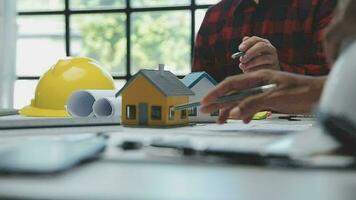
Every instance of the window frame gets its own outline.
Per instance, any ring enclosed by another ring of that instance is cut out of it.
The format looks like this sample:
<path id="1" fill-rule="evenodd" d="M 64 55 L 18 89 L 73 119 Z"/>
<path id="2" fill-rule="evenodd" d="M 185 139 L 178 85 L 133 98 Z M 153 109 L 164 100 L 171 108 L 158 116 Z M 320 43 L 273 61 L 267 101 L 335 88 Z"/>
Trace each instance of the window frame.
<path id="1" fill-rule="evenodd" d="M 181 111 L 181 119 L 183 120 L 188 118 L 187 111 L 186 109 L 182 110 Z"/>
<path id="2" fill-rule="evenodd" d="M 126 111 L 125 109 L 126 115 L 126 119 L 129 120 L 136 120 L 137 118 L 137 106 L 135 105 L 126 105 Z M 133 110 L 131 113 L 131 109 Z M 130 117 L 131 115 L 132 113 L 132 117 Z"/>
<path id="3" fill-rule="evenodd" d="M 153 120 L 157 121 L 162 120 L 162 106 L 153 105 L 152 107 L 151 105 L 151 120 Z M 159 116 L 155 116 L 154 113 L 155 115 L 154 111 L 158 111 L 159 109 Z"/>
<path id="4" fill-rule="evenodd" d="M 188 111 L 188 116 L 191 117 L 196 117 L 198 115 L 198 111 L 197 107 L 192 107 L 194 108 L 189 108 Z"/>
<path id="5" fill-rule="evenodd" d="M 218 117 L 220 114 L 220 110 L 216 110 L 218 111 L 214 111 L 210 113 L 210 116 L 213 117 Z"/>
<path id="6" fill-rule="evenodd" d="M 133 13 L 145 12 L 164 11 L 190 11 L 191 17 L 191 32 L 190 36 L 191 50 L 191 61 L 193 58 L 193 52 L 194 48 L 196 31 L 195 26 L 196 19 L 195 16 L 197 10 L 210 8 L 211 4 L 196 4 L 196 0 L 191 0 L 189 5 L 168 6 L 146 7 L 132 7 L 130 0 L 126 0 L 126 8 L 108 8 L 100 9 L 102 8 L 88 9 L 70 9 L 70 0 L 64 0 L 64 10 L 23 11 L 18 11 L 18 16 L 48 16 L 53 15 L 64 16 L 65 20 L 65 52 L 66 56 L 72 56 L 71 51 L 71 34 L 70 30 L 71 22 L 71 16 L 75 15 L 84 14 L 95 14 L 124 13 L 126 16 L 126 22 L 125 26 L 126 30 L 126 44 L 127 48 L 126 61 L 126 75 L 120 76 L 112 75 L 115 80 L 124 80 L 128 81 L 133 75 L 130 73 L 132 72 L 131 59 L 132 50 L 131 35 L 132 20 L 131 17 Z M 40 76 L 17 76 L 17 80 L 38 80 Z M 180 75 L 179 78 L 183 78 Z"/>
<path id="7" fill-rule="evenodd" d="M 172 121 L 175 119 L 175 111 L 173 109 L 174 106 L 169 106 L 168 115 L 169 120 Z"/>

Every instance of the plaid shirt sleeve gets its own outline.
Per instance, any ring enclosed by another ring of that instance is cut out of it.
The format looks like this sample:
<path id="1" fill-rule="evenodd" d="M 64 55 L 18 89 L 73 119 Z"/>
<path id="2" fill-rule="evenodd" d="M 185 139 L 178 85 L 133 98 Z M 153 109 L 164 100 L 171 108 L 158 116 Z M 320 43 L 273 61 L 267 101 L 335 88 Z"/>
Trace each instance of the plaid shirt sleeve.
<path id="1" fill-rule="evenodd" d="M 204 71 L 211 75 L 213 78 L 219 82 L 231 74 L 226 71 L 227 66 L 231 65 L 232 63 L 229 53 L 214 50 L 212 47 L 215 43 L 219 34 L 215 32 L 215 26 L 220 26 L 223 13 L 222 12 L 222 4 L 220 3 L 215 6 L 208 9 L 197 35 L 194 51 L 193 59 L 192 72 L 200 71 Z M 223 57 L 228 57 L 225 61 L 220 59 L 223 54 L 227 54 Z M 240 71 L 238 67 L 234 67 L 235 71 L 237 69 Z"/>
<path id="2" fill-rule="evenodd" d="M 278 52 L 281 69 L 280 70 L 300 74 L 317 76 L 329 74 L 330 68 L 323 53 L 322 41 L 324 28 L 331 22 L 332 14 L 336 4 L 336 0 L 263 0 L 267 3 L 274 3 L 274 5 L 264 7 L 262 12 L 250 11 L 255 9 L 248 0 L 222 0 L 220 3 L 208 9 L 197 36 L 194 51 L 192 71 L 205 71 L 214 77 L 217 81 L 221 81 L 228 76 L 240 73 L 242 73 L 238 66 L 238 61 L 234 61 L 229 57 L 237 51 L 237 47 L 244 36 L 258 36 L 270 40 L 272 44 L 276 47 Z M 281 4 L 287 8 L 283 11 L 279 11 Z M 257 19 L 262 21 L 249 21 L 253 16 Z M 265 28 L 261 29 L 262 25 L 264 27 L 274 27 L 273 29 Z M 281 13 L 276 13 L 276 9 Z M 298 24 L 297 29 L 295 24 Z M 239 9 L 238 11 L 232 9 Z"/>
<path id="3" fill-rule="evenodd" d="M 313 63 L 301 64 L 290 63 L 286 62 L 280 61 L 280 66 L 282 71 L 285 71 L 305 75 L 310 75 L 315 76 L 326 75 L 329 73 L 331 66 L 327 62 L 323 50 L 323 34 L 325 29 L 332 20 L 332 15 L 335 5 L 335 3 L 331 1 L 326 0 L 319 3 L 319 10 L 318 14 L 316 18 L 317 23 L 315 27 L 316 27 L 316 33 L 313 37 L 313 43 L 311 44 L 312 52 L 316 52 L 312 56 Z"/>
<path id="4" fill-rule="evenodd" d="M 205 71 L 210 74 L 214 74 L 214 68 L 208 68 L 208 66 L 213 66 L 215 65 L 214 58 L 214 54 L 212 48 L 209 47 L 209 36 L 210 38 L 208 21 L 207 19 L 210 13 L 209 10 L 208 10 L 197 35 L 196 42 L 194 50 L 194 56 L 193 60 L 192 71 Z"/>

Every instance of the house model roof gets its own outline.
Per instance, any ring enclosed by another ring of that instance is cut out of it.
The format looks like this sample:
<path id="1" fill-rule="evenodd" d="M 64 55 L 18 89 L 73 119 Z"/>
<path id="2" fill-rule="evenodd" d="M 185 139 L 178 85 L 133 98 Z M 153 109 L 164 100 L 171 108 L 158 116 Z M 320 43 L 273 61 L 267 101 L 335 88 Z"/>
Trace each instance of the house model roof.
<path id="1" fill-rule="evenodd" d="M 129 81 L 115 96 L 119 96 L 129 85 L 133 83 L 136 78 L 141 75 L 143 76 L 157 88 L 163 95 L 168 96 L 189 96 L 194 95 L 194 93 L 178 79 L 174 74 L 169 71 L 161 70 L 154 70 L 142 69 L 132 77 Z"/>
<path id="2" fill-rule="evenodd" d="M 189 88 L 191 88 L 201 80 L 201 79 L 206 78 L 213 84 L 216 85 L 218 84 L 215 79 L 211 77 L 208 73 L 204 72 L 194 72 L 192 73 L 187 75 L 182 79 L 181 80 L 184 84 L 185 85 Z"/>

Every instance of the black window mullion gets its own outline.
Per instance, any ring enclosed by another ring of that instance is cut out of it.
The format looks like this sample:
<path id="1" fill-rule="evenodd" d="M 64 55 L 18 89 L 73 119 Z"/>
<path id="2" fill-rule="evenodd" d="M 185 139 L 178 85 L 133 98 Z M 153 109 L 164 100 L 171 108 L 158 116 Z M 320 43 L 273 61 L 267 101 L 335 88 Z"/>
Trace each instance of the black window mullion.
<path id="1" fill-rule="evenodd" d="M 193 60 L 194 49 L 195 39 L 195 23 L 196 11 L 199 9 L 206 9 L 211 5 L 197 5 L 195 0 L 191 0 L 190 5 L 186 6 L 174 6 L 154 7 L 132 8 L 131 5 L 130 0 L 126 0 L 126 8 L 120 9 L 96 9 L 74 10 L 70 9 L 70 0 L 64 0 L 65 5 L 65 9 L 61 11 L 26 11 L 18 12 L 18 16 L 31 16 L 38 15 L 42 16 L 51 15 L 64 15 L 65 19 L 65 50 L 67 56 L 71 56 L 71 49 L 70 26 L 70 18 L 72 14 L 83 14 L 106 13 L 126 13 L 126 43 L 127 47 L 126 64 L 126 76 L 119 76 L 113 75 L 114 79 L 119 80 L 128 80 L 132 77 L 131 72 L 132 72 L 131 67 L 131 59 L 132 51 L 131 38 L 132 14 L 136 12 L 164 11 L 169 11 L 190 10 L 191 14 L 191 63 Z M 40 78 L 37 76 L 18 76 L 17 79 L 20 80 L 36 80 Z"/>
<path id="2" fill-rule="evenodd" d="M 131 77 L 131 9 L 130 0 L 126 0 L 126 42 L 127 46 L 126 55 L 126 80 L 128 81 Z"/>
<path id="3" fill-rule="evenodd" d="M 17 76 L 17 80 L 37 80 L 41 77 L 38 76 Z"/>
<path id="4" fill-rule="evenodd" d="M 69 2 L 70 4 L 69 0 L 65 0 L 65 13 L 64 11 L 65 15 L 65 44 L 66 52 L 66 56 L 70 56 L 71 54 L 71 50 L 70 46 L 71 42 L 70 37 L 70 13 Z"/>
<path id="5" fill-rule="evenodd" d="M 191 0 L 191 64 L 193 64 L 194 47 L 195 41 L 195 18 L 196 4 L 195 0 Z"/>

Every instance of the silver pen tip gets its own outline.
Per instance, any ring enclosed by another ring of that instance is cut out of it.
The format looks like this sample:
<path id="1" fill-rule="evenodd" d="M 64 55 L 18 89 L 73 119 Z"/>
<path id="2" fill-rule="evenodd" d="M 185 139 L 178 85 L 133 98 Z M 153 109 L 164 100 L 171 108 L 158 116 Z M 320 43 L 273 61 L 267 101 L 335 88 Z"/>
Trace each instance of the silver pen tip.
<path id="1" fill-rule="evenodd" d="M 234 53 L 231 57 L 233 59 L 237 59 L 244 55 L 246 53 L 242 52 L 236 52 L 238 53 Z"/>
<path id="2" fill-rule="evenodd" d="M 273 89 L 277 87 L 277 84 L 270 84 L 268 85 L 263 86 L 260 88 L 264 91 Z"/>

